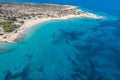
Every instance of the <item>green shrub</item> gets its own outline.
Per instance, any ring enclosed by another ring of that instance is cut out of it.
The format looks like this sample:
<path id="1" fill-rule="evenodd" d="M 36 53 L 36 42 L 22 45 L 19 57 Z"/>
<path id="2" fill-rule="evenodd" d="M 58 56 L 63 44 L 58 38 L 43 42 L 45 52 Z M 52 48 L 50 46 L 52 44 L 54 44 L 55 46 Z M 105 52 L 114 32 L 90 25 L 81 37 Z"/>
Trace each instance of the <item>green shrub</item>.
<path id="1" fill-rule="evenodd" d="M 16 27 L 14 27 L 16 26 L 11 23 L 7 22 L 3 22 L 2 25 L 5 32 L 13 32 L 11 31 L 15 30 Z"/>

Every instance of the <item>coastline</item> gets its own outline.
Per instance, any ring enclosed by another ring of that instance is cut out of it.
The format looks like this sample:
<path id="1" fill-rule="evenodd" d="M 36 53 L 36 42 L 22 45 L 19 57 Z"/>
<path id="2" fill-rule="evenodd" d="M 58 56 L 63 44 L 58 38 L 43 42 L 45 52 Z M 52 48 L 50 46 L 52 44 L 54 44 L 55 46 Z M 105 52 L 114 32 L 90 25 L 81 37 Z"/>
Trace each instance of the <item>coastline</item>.
<path id="1" fill-rule="evenodd" d="M 6 34 L 0 36 L 0 42 L 8 42 L 13 43 L 18 42 L 24 35 L 24 33 L 28 28 L 35 27 L 33 26 L 47 21 L 54 20 L 65 20 L 71 18 L 93 18 L 97 19 L 106 18 L 103 16 L 99 16 L 91 13 L 85 12 L 86 13 L 88 14 L 74 15 L 69 15 L 61 17 L 55 18 L 34 18 L 29 20 L 25 20 L 25 22 L 22 26 L 21 24 L 21 27 L 12 32 L 8 33 L 4 33 Z"/>

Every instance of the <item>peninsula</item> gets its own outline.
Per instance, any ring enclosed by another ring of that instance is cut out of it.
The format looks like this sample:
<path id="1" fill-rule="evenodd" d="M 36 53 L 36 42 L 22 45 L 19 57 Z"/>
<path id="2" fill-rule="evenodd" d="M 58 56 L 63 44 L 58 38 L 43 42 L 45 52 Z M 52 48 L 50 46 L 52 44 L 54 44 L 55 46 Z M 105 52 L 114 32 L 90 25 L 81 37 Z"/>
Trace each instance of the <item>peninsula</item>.
<path id="1" fill-rule="evenodd" d="M 50 20 L 54 20 L 65 19 L 77 17 L 84 18 L 94 18 L 98 19 L 101 18 L 105 18 L 102 16 L 98 16 L 92 13 L 82 11 L 82 10 L 77 9 L 77 7 L 75 6 L 64 5 L 50 4 L 26 4 L 10 3 L 0 3 L 0 42 L 15 42 L 19 41 L 19 40 L 23 35 L 25 31 L 26 30 L 31 27 L 39 23 L 40 23 Z"/>

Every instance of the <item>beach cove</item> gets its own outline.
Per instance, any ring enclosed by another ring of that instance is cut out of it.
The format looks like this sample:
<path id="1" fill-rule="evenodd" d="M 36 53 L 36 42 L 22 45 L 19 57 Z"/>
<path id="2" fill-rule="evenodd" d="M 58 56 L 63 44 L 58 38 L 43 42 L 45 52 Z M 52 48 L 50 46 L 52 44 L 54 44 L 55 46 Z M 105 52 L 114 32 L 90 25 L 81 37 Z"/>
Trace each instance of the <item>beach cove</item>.
<path id="1" fill-rule="evenodd" d="M 15 42 L 19 41 L 20 38 L 23 37 L 24 33 L 24 31 L 33 26 L 39 23 L 46 22 L 44 21 L 57 20 L 61 20 L 62 19 L 63 20 L 71 18 L 76 18 L 74 17 L 79 18 L 90 18 L 101 19 L 106 17 L 102 16 L 99 16 L 92 13 L 81 11 L 83 10 L 78 10 L 77 7 L 73 6 L 65 5 L 61 5 L 67 7 L 68 10 L 76 9 L 76 11 L 79 11 L 82 13 L 78 14 L 76 13 L 78 12 L 75 13 L 71 12 L 74 14 L 69 13 L 71 14 L 68 13 L 68 15 L 59 16 L 59 15 L 56 17 L 51 17 L 47 16 L 49 17 L 43 16 L 43 18 L 39 18 L 38 15 L 33 17 L 30 19 L 24 20 L 24 23 L 20 25 L 20 27 L 11 32 L 4 33 L 1 35 L 0 36 L 0 42 Z M 12 5 L 15 6 L 13 5 L 20 7 L 18 6 L 23 4 L 5 4 L 6 6 L 11 5 Z M 53 5 L 55 4 L 46 4 L 49 6 Z M 25 3 L 26 7 L 28 5 L 29 7 L 29 4 L 26 5 Z M 18 24 L 21 24 L 17 22 L 15 22 Z M 54 5 L 57 6 L 61 6 L 59 5 Z M 38 11 L 37 14 L 40 14 Z M 36 13 L 35 11 L 34 15 Z M 35 5 L 37 4 L 32 4 Z"/>

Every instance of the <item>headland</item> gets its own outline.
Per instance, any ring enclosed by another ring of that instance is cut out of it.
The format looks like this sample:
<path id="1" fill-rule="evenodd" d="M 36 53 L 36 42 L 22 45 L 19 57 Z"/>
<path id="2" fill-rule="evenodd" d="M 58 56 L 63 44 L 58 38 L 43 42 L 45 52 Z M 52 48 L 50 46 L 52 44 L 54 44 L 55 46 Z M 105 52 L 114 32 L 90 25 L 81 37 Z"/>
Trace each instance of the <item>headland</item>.
<path id="1" fill-rule="evenodd" d="M 26 4 L 10 3 L 0 3 L 0 42 L 15 42 L 19 41 L 19 40 L 24 34 L 25 30 L 26 30 L 31 27 L 35 25 L 46 21 L 53 20 L 64 20 L 70 18 L 91 18 L 100 19 L 105 17 L 103 16 L 99 16 L 95 14 L 87 12 L 82 11 L 82 10 L 76 8 L 78 7 L 74 6 L 64 5 L 52 4 Z"/>

